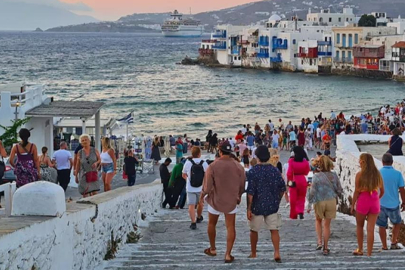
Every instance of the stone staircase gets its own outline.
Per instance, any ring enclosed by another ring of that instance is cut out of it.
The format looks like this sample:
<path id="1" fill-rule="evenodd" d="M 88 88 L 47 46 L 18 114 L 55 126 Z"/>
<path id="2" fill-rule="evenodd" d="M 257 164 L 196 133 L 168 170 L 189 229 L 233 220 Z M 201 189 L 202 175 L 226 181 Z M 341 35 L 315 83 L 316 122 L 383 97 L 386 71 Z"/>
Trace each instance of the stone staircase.
<path id="1" fill-rule="evenodd" d="M 316 245 L 316 238 L 313 213 L 306 215 L 306 220 L 288 220 L 289 209 L 282 205 L 280 211 L 283 216 L 283 226 L 280 231 L 282 264 L 273 262 L 273 249 L 268 231 L 262 230 L 259 236 L 258 253 L 258 258 L 249 260 L 250 249 L 249 232 L 245 212 L 245 206 L 241 206 L 240 211 L 237 216 L 237 237 L 233 251 L 234 263 L 230 264 L 224 264 L 224 256 L 226 244 L 226 232 L 223 217 L 219 221 L 217 227 L 217 257 L 208 257 L 202 251 L 209 246 L 208 237 L 206 232 L 207 226 L 207 220 L 198 225 L 198 229 L 194 231 L 190 230 L 187 210 L 162 210 L 162 214 L 151 221 L 148 228 L 143 231 L 143 236 L 138 244 L 127 244 L 118 253 L 115 259 L 105 263 L 104 269 L 114 270 L 123 269 L 161 270 L 178 269 L 267 269 L 400 269 L 405 269 L 405 250 L 380 252 L 381 245 L 376 234 L 373 257 L 354 257 L 351 253 L 357 247 L 355 227 L 346 216 L 340 214 L 332 224 L 332 233 L 330 243 L 331 254 L 327 256 L 322 255 L 321 251 L 315 251 Z M 207 219 L 207 213 L 205 212 L 203 217 Z"/>

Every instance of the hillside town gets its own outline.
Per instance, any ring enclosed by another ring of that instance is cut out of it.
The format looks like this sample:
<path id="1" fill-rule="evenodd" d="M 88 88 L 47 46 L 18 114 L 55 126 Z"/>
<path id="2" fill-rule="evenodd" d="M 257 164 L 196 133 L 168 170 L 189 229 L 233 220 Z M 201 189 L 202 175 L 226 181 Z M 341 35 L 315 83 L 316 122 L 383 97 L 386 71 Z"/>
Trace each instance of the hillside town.
<path id="1" fill-rule="evenodd" d="M 378 78 L 393 78 L 399 80 L 405 80 L 404 72 L 405 66 L 405 19 L 388 17 L 388 13 L 376 12 L 359 16 L 354 13 L 352 8 L 347 7 L 340 13 L 333 13 L 328 9 L 315 13 L 309 10 L 305 20 L 295 16 L 288 20 L 276 14 L 272 15 L 264 25 L 239 26 L 233 25 L 219 25 L 208 40 L 203 40 L 199 49 L 199 60 L 213 61 L 217 64 L 227 66 L 253 68 L 262 68 L 289 71 L 300 71 L 308 73 L 328 73 Z"/>

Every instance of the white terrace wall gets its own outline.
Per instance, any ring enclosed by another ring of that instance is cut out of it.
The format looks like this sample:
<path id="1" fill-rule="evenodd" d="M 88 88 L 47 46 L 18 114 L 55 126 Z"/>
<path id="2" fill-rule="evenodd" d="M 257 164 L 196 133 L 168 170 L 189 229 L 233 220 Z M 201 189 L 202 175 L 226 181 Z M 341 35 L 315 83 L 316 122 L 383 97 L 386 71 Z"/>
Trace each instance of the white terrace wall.
<path id="1" fill-rule="evenodd" d="M 343 204 L 341 204 L 341 210 L 344 212 L 350 207 L 355 185 L 355 178 L 356 174 L 360 169 L 359 162 L 359 158 L 361 154 L 356 144 L 356 141 L 369 142 L 367 141 L 386 143 L 391 136 L 379 135 L 363 134 L 361 135 L 340 135 L 337 137 L 336 166 L 335 170 L 338 174 L 340 178 L 344 192 L 343 199 Z M 394 157 L 394 162 L 393 167 L 405 174 L 405 157 Z M 375 165 L 380 169 L 382 166 L 382 162 L 374 157 Z"/>
<path id="2" fill-rule="evenodd" d="M 152 184 L 126 187 L 100 194 L 85 201 L 98 204 L 98 216 L 93 223 L 91 219 L 95 214 L 96 205 L 75 203 L 74 207 L 68 207 L 67 212 L 61 218 L 42 218 L 42 221 L 14 232 L 0 237 L 0 270 L 27 269 L 39 269 L 43 270 L 52 269 L 62 270 L 79 269 L 95 269 L 101 264 L 108 249 L 108 244 L 112 237 L 115 242 L 117 240 L 118 247 L 126 242 L 127 234 L 134 231 L 134 225 L 141 223 L 141 213 L 145 213 L 147 217 L 154 214 L 160 206 L 162 195 L 162 187 L 160 183 L 156 182 Z M 13 223 L 30 217 L 15 217 Z"/>

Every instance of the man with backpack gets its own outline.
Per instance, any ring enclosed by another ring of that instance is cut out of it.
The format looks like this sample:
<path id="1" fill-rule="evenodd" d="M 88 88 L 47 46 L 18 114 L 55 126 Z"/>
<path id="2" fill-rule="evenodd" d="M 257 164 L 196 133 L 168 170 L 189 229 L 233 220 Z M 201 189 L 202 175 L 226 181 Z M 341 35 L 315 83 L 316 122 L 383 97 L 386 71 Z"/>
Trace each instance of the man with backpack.
<path id="1" fill-rule="evenodd" d="M 192 158 L 188 158 L 183 168 L 183 178 L 186 179 L 186 186 L 188 201 L 189 209 L 189 213 L 191 221 L 190 229 L 194 230 L 197 228 L 196 223 L 200 223 L 203 219 L 202 214 L 202 205 L 199 204 L 200 194 L 201 194 L 204 177 L 206 171 L 208 167 L 208 165 L 205 161 L 201 159 L 201 148 L 193 146 L 191 150 Z M 195 209 L 198 205 L 197 212 L 197 217 Z"/>

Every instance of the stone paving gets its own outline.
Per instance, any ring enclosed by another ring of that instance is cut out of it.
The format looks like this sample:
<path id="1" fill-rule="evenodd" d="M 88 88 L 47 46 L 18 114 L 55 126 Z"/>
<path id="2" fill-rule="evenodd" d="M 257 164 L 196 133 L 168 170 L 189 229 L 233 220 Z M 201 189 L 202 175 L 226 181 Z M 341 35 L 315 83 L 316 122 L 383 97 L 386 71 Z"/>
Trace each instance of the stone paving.
<path id="1" fill-rule="evenodd" d="M 283 226 L 280 231 L 282 264 L 276 264 L 273 260 L 272 246 L 269 232 L 262 230 L 259 236 L 258 253 L 258 259 L 248 259 L 250 251 L 249 229 L 247 225 L 245 205 L 241 206 L 237 218 L 237 237 L 233 251 L 235 258 L 234 264 L 224 264 L 224 255 L 226 244 L 226 232 L 223 216 L 217 226 L 217 257 L 208 257 L 202 251 L 209 246 L 207 232 L 207 211 L 203 214 L 205 219 L 194 232 L 188 228 L 190 224 L 187 210 L 162 210 L 160 215 L 150 222 L 147 228 L 142 229 L 142 239 L 136 244 L 127 244 L 118 252 L 116 258 L 105 263 L 105 270 L 136 269 L 149 270 L 160 269 L 164 270 L 173 269 L 300 269 L 405 269 L 405 251 L 390 251 L 380 252 L 381 245 L 376 237 L 373 257 L 354 257 L 351 253 L 357 247 L 355 227 L 349 217 L 339 213 L 337 220 L 332 222 L 332 233 L 330 241 L 331 255 L 325 256 L 319 251 L 315 251 L 316 245 L 316 238 L 313 213 L 306 215 L 304 220 L 288 220 L 289 209 L 282 203 L 280 209 L 283 219 Z"/>

